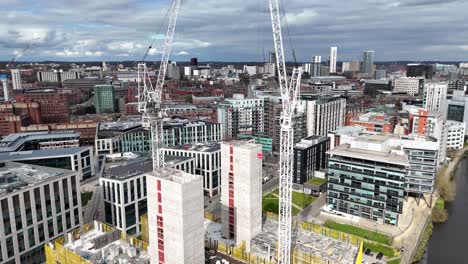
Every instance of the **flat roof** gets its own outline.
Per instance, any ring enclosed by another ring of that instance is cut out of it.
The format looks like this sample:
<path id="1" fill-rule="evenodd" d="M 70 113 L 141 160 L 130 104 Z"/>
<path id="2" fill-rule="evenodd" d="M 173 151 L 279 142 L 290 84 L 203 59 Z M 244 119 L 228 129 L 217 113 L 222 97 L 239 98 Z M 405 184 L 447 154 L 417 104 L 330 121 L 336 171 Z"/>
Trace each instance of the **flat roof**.
<path id="1" fill-rule="evenodd" d="M 80 132 L 75 132 L 69 131 L 71 132 L 57 131 L 45 131 L 43 132 L 33 132 L 17 133 L 11 134 L 3 138 L 0 142 L 0 152 L 9 152 L 18 150 L 19 147 L 27 141 L 38 141 L 42 140 L 51 141 L 54 139 L 66 138 L 73 139 L 80 139 Z"/>
<path id="2" fill-rule="evenodd" d="M 169 150 L 183 150 L 187 151 L 206 152 L 214 152 L 220 150 L 220 143 L 208 143 L 206 144 L 184 145 L 179 145 L 171 147 L 164 148 L 164 149 Z"/>
<path id="3" fill-rule="evenodd" d="M 295 144 L 294 148 L 299 149 L 303 149 L 308 148 L 327 140 L 329 138 L 325 136 L 320 136 L 314 135 L 306 138 L 302 139 L 301 140 L 301 141 Z"/>
<path id="4" fill-rule="evenodd" d="M 38 150 L 24 151 L 12 152 L 0 153 L 0 160 L 12 160 L 10 161 L 19 160 L 33 159 L 42 158 L 46 158 L 60 156 L 66 156 L 75 155 L 82 152 L 90 149 L 90 147 L 72 147 L 70 148 L 46 149 Z"/>
<path id="5" fill-rule="evenodd" d="M 150 176 L 160 178 L 165 180 L 174 182 L 179 184 L 183 184 L 198 180 L 201 176 L 197 175 L 190 174 L 182 171 L 167 167 L 163 167 L 165 168 L 160 168 L 154 171 L 149 172 L 146 176 Z"/>
<path id="6" fill-rule="evenodd" d="M 70 175 L 75 173 L 72 171 L 61 169 L 48 167 L 33 165 L 19 163 L 6 161 L 2 161 L 0 164 L 0 197 L 5 194 L 29 187 L 32 187 L 43 182 L 55 177 Z"/>
<path id="7" fill-rule="evenodd" d="M 375 151 L 355 148 L 351 148 L 349 144 L 343 144 L 327 152 L 328 154 L 333 155 L 341 156 L 360 159 L 380 162 L 398 165 L 405 166 L 409 166 L 409 161 L 407 155 L 399 155 L 394 152 L 390 151 Z"/>

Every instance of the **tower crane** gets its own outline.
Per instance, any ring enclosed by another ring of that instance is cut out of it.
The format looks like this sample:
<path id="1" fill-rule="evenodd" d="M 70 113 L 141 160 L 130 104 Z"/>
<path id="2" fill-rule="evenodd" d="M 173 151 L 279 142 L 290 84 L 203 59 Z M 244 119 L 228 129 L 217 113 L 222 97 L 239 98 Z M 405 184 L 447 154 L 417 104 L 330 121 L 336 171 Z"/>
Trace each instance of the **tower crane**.
<path id="1" fill-rule="evenodd" d="M 291 261 L 291 218 L 292 192 L 293 156 L 293 140 L 294 136 L 293 121 L 293 115 L 298 103 L 298 97 L 300 90 L 302 71 L 302 67 L 295 67 L 288 82 L 287 72 L 284 54 L 279 5 L 279 0 L 269 0 L 274 44 L 277 60 L 279 86 L 281 94 L 282 108 L 281 120 L 280 141 L 279 188 L 279 214 L 278 237 L 278 248 L 277 263 L 282 264 L 289 264 Z"/>
<path id="2" fill-rule="evenodd" d="M 147 69 L 146 63 L 142 62 L 138 64 L 138 110 L 142 115 L 142 126 L 151 128 L 151 134 L 153 162 L 153 170 L 163 167 L 164 163 L 164 157 L 161 150 L 163 146 L 163 123 L 162 121 L 164 114 L 161 108 L 162 100 L 162 94 L 168 62 L 172 46 L 175 29 L 180 6 L 180 0 L 171 0 L 171 5 L 169 13 L 169 20 L 167 32 L 165 38 L 161 61 L 156 83 L 154 88 Z"/>

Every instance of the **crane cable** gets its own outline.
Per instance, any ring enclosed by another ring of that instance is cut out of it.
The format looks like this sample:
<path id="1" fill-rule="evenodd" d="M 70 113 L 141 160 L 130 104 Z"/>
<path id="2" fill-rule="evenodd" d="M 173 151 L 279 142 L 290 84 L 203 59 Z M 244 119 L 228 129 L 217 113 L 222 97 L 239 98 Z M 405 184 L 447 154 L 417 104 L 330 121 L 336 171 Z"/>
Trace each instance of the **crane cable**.
<path id="1" fill-rule="evenodd" d="M 282 14 L 284 18 L 286 28 L 288 39 L 289 44 L 291 48 L 294 61 L 295 67 L 299 66 L 298 65 L 296 57 L 296 55 L 292 40 L 291 41 L 291 37 L 288 23 L 287 18 L 285 13 L 285 9 L 283 4 L 283 0 L 280 0 L 282 12 Z"/>
<path id="2" fill-rule="evenodd" d="M 170 5 L 166 12 L 163 18 L 155 35 L 153 36 L 152 41 L 150 45 L 146 51 L 142 59 L 142 62 L 145 62 L 148 55 L 153 46 L 156 41 L 157 38 L 161 32 L 163 26 L 170 11 L 171 7 Z"/>

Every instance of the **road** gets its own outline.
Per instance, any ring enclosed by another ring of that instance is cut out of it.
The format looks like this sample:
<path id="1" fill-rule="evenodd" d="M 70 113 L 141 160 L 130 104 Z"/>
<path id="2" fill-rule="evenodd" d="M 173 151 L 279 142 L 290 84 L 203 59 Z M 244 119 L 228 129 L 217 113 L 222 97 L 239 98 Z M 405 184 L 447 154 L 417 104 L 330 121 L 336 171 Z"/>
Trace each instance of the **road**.
<path id="1" fill-rule="evenodd" d="M 326 194 L 322 194 L 319 198 L 310 205 L 303 209 L 296 217 L 297 217 L 299 221 L 306 222 L 318 222 L 316 221 L 317 219 L 316 218 L 320 213 L 321 208 L 325 205 L 326 201 Z"/>

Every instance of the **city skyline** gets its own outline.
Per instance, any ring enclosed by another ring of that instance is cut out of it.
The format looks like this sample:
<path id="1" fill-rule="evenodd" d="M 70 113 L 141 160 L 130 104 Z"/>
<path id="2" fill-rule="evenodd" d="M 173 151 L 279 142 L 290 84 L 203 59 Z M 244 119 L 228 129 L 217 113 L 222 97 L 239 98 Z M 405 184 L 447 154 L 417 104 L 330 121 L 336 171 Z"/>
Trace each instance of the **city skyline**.
<path id="1" fill-rule="evenodd" d="M 286 27 L 283 27 L 288 60 L 293 60 L 290 52 L 292 43 L 299 61 L 309 61 L 313 55 L 328 56 L 331 45 L 339 48 L 338 61 L 361 60 L 363 50 L 376 50 L 376 61 L 413 60 L 463 61 L 468 54 L 468 46 L 463 41 L 468 32 L 463 23 L 466 2 L 454 0 L 449 1 L 427 0 L 402 0 L 398 1 L 382 0 L 350 1 L 338 4 L 313 1 L 304 2 L 295 0 L 284 3 L 292 42 L 288 41 Z M 140 60 L 158 29 L 169 5 L 169 1 L 125 0 L 95 2 L 88 0 L 70 2 L 46 1 L 39 3 L 32 1 L 7 0 L 4 4 L 4 17 L 0 22 L 0 60 L 8 61 L 19 52 L 19 61 L 40 61 L 45 60 L 68 61 L 91 61 L 96 60 L 117 61 Z M 268 51 L 272 50 L 271 41 L 271 28 L 267 1 L 252 3 L 238 0 L 234 1 L 214 0 L 201 2 L 188 0 L 182 4 L 171 60 L 185 61 L 192 57 L 198 57 L 205 61 L 259 61 L 268 60 Z M 159 61 L 158 49 L 152 49 L 148 61 Z M 153 47 L 159 47 L 165 31 L 163 26 Z M 22 50 L 29 45 L 33 47 L 21 56 Z"/>

